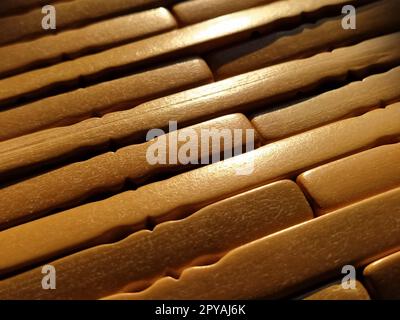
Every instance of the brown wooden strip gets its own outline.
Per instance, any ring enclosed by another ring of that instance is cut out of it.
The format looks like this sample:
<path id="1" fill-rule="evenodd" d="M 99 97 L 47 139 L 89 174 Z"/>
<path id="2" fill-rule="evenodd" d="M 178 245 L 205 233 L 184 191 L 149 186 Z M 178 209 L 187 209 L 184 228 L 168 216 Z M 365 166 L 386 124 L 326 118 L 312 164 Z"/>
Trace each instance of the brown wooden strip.
<path id="1" fill-rule="evenodd" d="M 280 181 L 224 200 L 203 208 L 186 219 L 161 224 L 151 232 L 146 230 L 134 234 L 115 244 L 95 247 L 50 263 L 57 269 L 57 290 L 41 290 L 42 273 L 39 267 L 33 270 L 0 282 L 0 299 L 97 299 L 118 292 L 142 288 L 146 283 L 150 283 L 167 273 L 179 273 L 184 267 L 206 263 L 232 249 L 238 246 L 312 218 L 312 211 L 298 187 L 292 181 Z M 91 274 L 97 275 L 94 277 L 87 277 Z"/>
<path id="2" fill-rule="evenodd" d="M 195 58 L 182 61 L 176 61 L 172 64 L 111 81 L 85 88 L 54 96 L 15 108 L 9 109 L 0 113 L 0 141 L 48 128 L 73 124 L 91 117 L 104 114 L 113 111 L 133 108 L 134 106 L 149 100 L 200 85 L 212 82 L 212 73 L 202 59 Z"/>
<path id="3" fill-rule="evenodd" d="M 92 195 L 107 191 L 119 190 L 126 180 L 141 183 L 147 179 L 161 172 L 175 171 L 186 166 L 180 163 L 151 164 L 147 161 L 146 152 L 155 142 L 150 141 L 143 144 L 132 145 L 113 152 L 106 153 L 82 162 L 78 162 L 20 182 L 16 184 L 0 189 L 0 229 L 14 225 L 20 222 L 38 217 L 51 210 L 70 206 Z M 235 130 L 242 130 L 242 139 L 235 140 L 222 145 L 220 151 L 232 150 L 236 147 L 250 143 L 251 136 L 246 136 L 246 130 L 253 130 L 250 122 L 241 113 L 218 118 L 187 128 L 178 130 L 178 134 L 183 137 L 193 129 L 201 141 L 196 147 L 198 158 L 191 154 L 196 160 L 211 155 L 213 151 L 211 147 L 213 143 L 220 143 L 220 138 L 214 136 L 213 140 L 201 136 L 202 130 L 228 130 L 233 137 Z M 202 143 L 206 143 L 206 138 L 211 149 L 201 150 Z M 171 133 L 165 137 L 167 143 L 174 141 Z M 178 140 L 177 145 L 178 149 L 187 142 Z M 167 148 L 166 153 L 167 160 L 170 154 Z M 56 190 L 62 190 L 62 192 L 53 192 Z"/>
<path id="4" fill-rule="evenodd" d="M 1 80 L 0 85 L 0 103 L 10 102 L 22 96 L 26 97 L 32 94 L 38 95 L 53 87 L 73 84 L 81 78 L 92 80 L 104 76 L 108 73 L 117 69 L 138 67 L 147 64 L 173 57 L 190 54 L 197 54 L 249 37 L 256 29 L 262 33 L 282 25 L 282 21 L 297 20 L 305 12 L 316 12 L 327 6 L 340 5 L 349 1 L 345 0 L 310 0 L 306 1 L 288 0 L 286 1 L 276 2 L 273 8 L 268 5 L 250 9 L 228 15 L 223 18 L 218 18 L 176 30 L 129 44 L 107 50 L 103 52 L 82 57 L 78 59 L 61 63 L 50 67 L 37 70 Z"/>
<path id="5" fill-rule="evenodd" d="M 271 34 L 214 52 L 206 58 L 217 79 L 222 79 L 292 59 L 310 56 L 319 52 L 329 50 L 333 48 L 383 34 L 400 30 L 400 22 L 397 14 L 400 10 L 400 2 L 396 0 L 383 0 L 364 7 L 357 8 L 357 29 L 343 29 L 342 24 L 343 17 L 338 9 L 338 16 L 321 20 L 313 24 L 306 24 L 292 30 Z"/>
<path id="6" fill-rule="evenodd" d="M 371 110 L 400 100 L 400 67 L 397 67 L 387 72 L 370 76 L 361 81 L 353 82 L 338 89 L 327 92 L 312 98 L 285 108 L 273 111 L 265 111 L 253 117 L 251 121 L 266 141 L 272 141 L 277 140 L 302 132 L 345 118 L 361 114 Z"/>
<path id="7" fill-rule="evenodd" d="M 26 168 L 56 160 L 72 154 L 84 153 L 87 148 L 93 148 L 109 143 L 110 141 L 119 142 L 141 138 L 146 131 L 154 127 L 165 128 L 170 120 L 177 120 L 180 127 L 224 114 L 240 111 L 248 111 L 265 103 L 282 99 L 283 95 L 287 99 L 300 90 L 308 90 L 327 79 L 344 77 L 350 69 L 354 72 L 362 72 L 374 66 L 392 64 L 400 61 L 400 52 L 397 48 L 400 40 L 400 32 L 366 41 L 355 46 L 338 49 L 330 53 L 324 53 L 307 59 L 294 61 L 260 70 L 142 104 L 131 110 L 107 114 L 102 119 L 95 118 L 67 127 L 52 129 L 3 142 L 0 143 L 0 173 L 4 180 L 7 176 L 6 173 L 11 174 L 19 172 L 21 168 Z M 259 125 L 261 131 L 266 130 Z"/>
<path id="8" fill-rule="evenodd" d="M 56 1 L 42 0 L 1 0 L 0 14 L 9 15 L 14 13 L 17 12 L 30 9 L 33 7 L 43 6 L 54 2 Z M 73 1 L 71 0 L 62 0 L 65 1 Z"/>
<path id="9" fill-rule="evenodd" d="M 371 294 L 374 299 L 399 300 L 400 298 L 400 251 L 374 262 L 366 267 L 364 271 L 364 275 L 366 282 L 367 286 L 370 290 Z"/>
<path id="10" fill-rule="evenodd" d="M 206 20 L 238 11 L 270 3 L 277 0 L 250 0 L 242 1 L 220 0 L 191 0 L 176 4 L 173 8 L 173 12 L 181 24 L 186 25 L 197 23 Z"/>
<path id="11" fill-rule="evenodd" d="M 56 32 L 64 31 L 69 28 L 76 27 L 89 23 L 93 21 L 110 17 L 117 15 L 139 10 L 150 7 L 156 7 L 162 5 L 167 5 L 173 1 L 147 0 L 115 0 L 111 1 L 95 0 L 81 0 L 77 1 L 64 1 L 52 3 L 56 11 L 56 30 L 46 30 L 42 28 L 42 20 L 44 16 L 42 12 L 42 6 L 36 8 L 28 12 L 16 15 L 0 18 L 0 30 L 8 30 L 0 34 L 0 44 L 14 42 L 18 40 L 30 38 L 33 36 L 45 35 Z"/>
<path id="12" fill-rule="evenodd" d="M 400 186 L 400 143 L 391 145 L 387 145 L 379 147 L 332 162 L 306 172 L 299 176 L 297 181 L 310 196 L 313 200 L 318 209 L 318 214 L 323 214 L 330 210 L 371 196 L 388 190 Z"/>
<path id="13" fill-rule="evenodd" d="M 385 140 L 395 140 L 400 138 L 400 102 L 381 110 L 375 110 L 362 116 L 345 120 L 270 144 L 248 153 L 175 176 L 169 179 L 146 185 L 134 191 L 128 191 L 102 201 L 87 204 L 0 232 L 0 273 L 11 271 L 23 266 L 98 243 L 108 242 L 119 237 L 122 232 L 142 229 L 149 221 L 153 224 L 181 217 L 213 202 L 284 177 L 291 177 L 305 170 L 376 145 Z"/>
<path id="14" fill-rule="evenodd" d="M 331 285 L 325 288 L 321 289 L 306 297 L 304 300 L 370 300 L 369 294 L 361 282 L 356 281 L 356 288 L 352 289 L 352 288 L 347 289 L 343 288 L 341 284 Z"/>
<path id="15" fill-rule="evenodd" d="M 0 76 L 11 75 L 25 70 L 38 65 L 42 65 L 59 61 L 65 56 L 70 57 L 74 57 L 95 51 L 99 51 L 131 41 L 161 33 L 176 28 L 176 23 L 174 17 L 164 7 L 102 21 L 82 28 L 67 31 L 33 40 L 0 47 L 0 58 L 3 62 L 0 66 Z"/>
<path id="16" fill-rule="evenodd" d="M 345 265 L 352 264 L 357 267 L 362 266 L 377 258 L 400 249 L 400 188 L 339 210 L 334 213 L 320 217 L 240 247 L 230 252 L 214 265 L 190 268 L 184 271 L 179 279 L 163 278 L 148 289 L 139 293 L 121 295 L 120 299 L 233 299 L 280 298 L 298 292 L 333 277 L 341 277 L 341 268 Z"/>

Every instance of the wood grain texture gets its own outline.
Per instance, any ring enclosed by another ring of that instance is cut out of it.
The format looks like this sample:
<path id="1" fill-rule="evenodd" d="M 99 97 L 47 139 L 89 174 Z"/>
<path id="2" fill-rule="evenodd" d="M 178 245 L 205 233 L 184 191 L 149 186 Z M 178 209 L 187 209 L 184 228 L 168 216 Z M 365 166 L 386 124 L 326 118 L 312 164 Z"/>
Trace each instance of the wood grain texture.
<path id="1" fill-rule="evenodd" d="M 42 274 L 38 268 L 0 282 L 0 298 L 5 299 L 96 299 L 119 292 L 126 292 L 141 288 L 167 273 L 178 273 L 187 266 L 202 264 L 221 256 L 231 249 L 312 218 L 312 212 L 304 196 L 295 183 L 288 181 L 280 181 L 224 200 L 203 208 L 185 219 L 161 224 L 152 231 L 142 231 L 134 234 L 117 243 L 92 248 L 55 261 L 51 263 L 57 269 L 57 290 L 40 290 Z"/>
<path id="2" fill-rule="evenodd" d="M 165 139 L 166 147 L 164 151 L 166 160 L 172 155 L 168 147 L 174 144 L 175 136 L 177 140 L 176 145 L 178 151 L 186 143 L 186 135 L 191 135 L 200 139 L 191 142 L 196 150 L 195 155 L 191 152 L 190 156 L 197 161 L 197 165 L 193 162 L 189 169 L 200 165 L 200 159 L 208 159 L 217 152 L 212 147 L 220 144 L 220 151 L 232 151 L 236 148 L 251 142 L 246 130 L 254 130 L 245 116 L 238 114 L 234 114 L 218 118 L 170 133 L 164 137 L 141 144 L 132 145 L 113 152 L 105 153 L 82 162 L 77 162 L 72 164 L 0 189 L 0 229 L 12 226 L 26 220 L 37 218 L 51 210 L 77 205 L 81 201 L 90 196 L 104 192 L 117 191 L 128 181 L 140 184 L 160 173 L 174 172 L 185 167 L 181 162 L 173 163 L 165 163 L 149 164 L 147 157 L 147 153 L 150 147 L 161 139 Z M 202 130 L 226 130 L 233 138 L 235 130 L 241 130 L 241 139 L 222 142 L 222 138 L 217 137 L 211 138 L 202 134 Z M 209 148 L 201 147 L 208 144 Z M 56 190 L 62 190 L 62 192 L 53 192 Z M 257 146 L 257 136 L 255 142 Z"/>
<path id="3" fill-rule="evenodd" d="M 206 56 L 206 60 L 216 76 L 219 80 L 289 60 L 307 57 L 323 51 L 328 51 L 344 45 L 358 42 L 365 39 L 399 30 L 400 24 L 397 14 L 400 10 L 400 2 L 396 0 L 382 0 L 366 6 L 357 8 L 357 28 L 345 30 L 342 26 L 343 14 L 335 17 L 322 19 L 312 24 L 305 24 L 297 28 L 264 36 L 216 51 Z M 340 9 L 336 13 L 341 14 Z"/>
<path id="4" fill-rule="evenodd" d="M 9 15 L 14 14 L 21 11 L 26 11 L 35 7 L 43 6 L 45 5 L 54 3 L 56 1 L 42 0 L 4 0 L 1 2 L 0 13 L 2 15 Z M 64 1 L 74 1 L 72 0 L 61 0 Z"/>
<path id="5" fill-rule="evenodd" d="M 252 299 L 261 298 L 274 299 L 297 293 L 332 277 L 341 277 L 341 268 L 349 263 L 356 267 L 365 265 L 377 258 L 400 248 L 400 189 L 396 189 L 321 217 L 312 220 L 258 240 L 233 250 L 213 265 L 186 269 L 178 280 L 167 277 L 156 282 L 153 286 L 139 293 L 120 295 L 118 299 Z"/>
<path id="6" fill-rule="evenodd" d="M 111 141 L 116 142 L 140 138 L 151 128 L 165 128 L 170 120 L 175 120 L 182 126 L 209 119 L 222 114 L 249 111 L 266 103 L 282 99 L 283 95 L 287 99 L 300 90 L 307 91 L 328 79 L 344 77 L 349 71 L 362 73 L 374 66 L 392 65 L 400 61 L 400 52 L 397 48 L 400 40 L 400 32 L 366 41 L 354 46 L 337 49 L 330 53 L 325 53 L 303 60 L 293 61 L 259 70 L 232 78 L 151 101 L 140 105 L 130 110 L 110 113 L 101 118 L 93 118 L 71 126 L 46 130 L 6 141 L 0 142 L 0 172 L 3 179 L 23 168 L 29 168 L 38 164 L 42 165 L 74 154 L 87 152 L 85 150 L 105 145 Z M 261 125 L 260 130 L 266 130 Z"/>
<path id="7" fill-rule="evenodd" d="M 141 72 L 125 77 L 76 90 L 39 100 L 35 102 L 0 112 L 0 141 L 5 140 L 48 128 L 70 125 L 95 116 L 100 116 L 109 112 L 126 109 L 130 109 L 143 102 L 211 82 L 213 78 L 211 71 L 201 58 L 192 58 L 185 60 L 175 61 L 168 65 Z"/>
<path id="8" fill-rule="evenodd" d="M 0 29 L 8 31 L 0 33 L 0 44 L 4 44 L 28 39 L 34 37 L 66 30 L 73 27 L 78 27 L 100 19 L 103 19 L 117 15 L 140 10 L 150 7 L 156 7 L 162 5 L 167 5 L 169 1 L 149 0 L 115 0 L 111 1 L 95 0 L 81 0 L 77 1 L 64 1 L 52 3 L 56 11 L 56 30 L 44 30 L 41 23 L 44 16 L 42 12 L 42 6 L 35 8 L 28 12 L 0 18 Z"/>
<path id="9" fill-rule="evenodd" d="M 210 20 L 155 36 L 146 39 L 107 50 L 99 53 L 86 56 L 70 61 L 63 62 L 56 65 L 0 80 L 0 104 L 5 102 L 9 103 L 22 96 L 45 94 L 50 88 L 63 86 L 77 82 L 81 78 L 91 80 L 100 78 L 117 69 L 142 67 L 151 63 L 160 62 L 168 58 L 191 54 L 199 54 L 217 47 L 238 41 L 251 35 L 255 31 L 266 32 L 287 21 L 298 19 L 304 13 L 315 12 L 327 6 L 340 5 L 348 0 L 310 0 L 304 1 L 288 0 L 275 3 L 276 7 L 263 6 L 246 10 Z"/>
<path id="10" fill-rule="evenodd" d="M 241 1 L 219 0 L 190 0 L 175 5 L 171 8 L 181 25 L 189 25 L 238 11 L 250 8 L 267 4 L 278 0 L 253 0 Z"/>
<path id="11" fill-rule="evenodd" d="M 269 110 L 259 113 L 252 117 L 253 124 L 266 141 L 273 141 L 285 138 L 289 136 L 345 118 L 362 114 L 372 109 L 378 108 L 400 100 L 400 67 L 396 67 L 389 71 L 381 74 L 375 74 L 365 78 L 361 81 L 357 81 L 331 91 L 329 91 L 299 103 L 294 104 L 284 108 L 276 110 Z"/>
<path id="12" fill-rule="evenodd" d="M 0 0 L 0 167 L 0 299 L 92 299 L 115 300 L 160 299 L 268 299 L 345 300 L 400 299 L 400 35 L 400 0 L 49 0 L 57 9 L 57 30 L 41 30 L 41 0 Z M 340 284 L 344 265 L 353 265 L 357 271 L 357 288 L 346 291 Z M 44 264 L 56 267 L 57 290 L 42 290 Z M 357 29 L 344 30 L 342 25 L 344 5 L 356 6 Z M 158 138 L 145 138 L 149 130 L 158 128 Z M 221 130 L 240 139 L 233 141 L 214 129 Z M 255 150 L 247 144 L 255 133 Z M 167 162 L 151 164 L 156 155 Z M 176 145 L 180 158 L 171 150 Z M 199 163 L 206 158 L 214 164 Z M 163 148 L 153 148 L 160 141 Z"/>
<path id="13" fill-rule="evenodd" d="M 41 66 L 59 61 L 66 57 L 74 58 L 95 51 L 99 51 L 141 38 L 147 37 L 176 28 L 176 22 L 173 16 L 164 8 L 158 8 L 142 12 L 119 17 L 95 23 L 82 28 L 64 31 L 57 34 L 42 37 L 38 39 L 34 40 L 17 43 L 6 46 L 0 47 L 0 58 L 3 62 L 0 66 L 0 77 L 8 76 L 28 70 L 30 67 Z"/>
<path id="14" fill-rule="evenodd" d="M 398 140 L 400 136 L 400 103 L 389 106 L 383 110 L 375 110 L 362 116 L 348 119 L 264 146 L 256 150 L 157 182 L 143 186 L 134 191 L 128 191 L 104 200 L 88 204 L 65 211 L 0 232 L 0 272 L 4 273 L 37 262 L 87 246 L 111 241 L 119 236 L 123 232 L 143 229 L 150 220 L 154 224 L 181 217 L 211 203 L 269 182 L 296 175 L 305 170 L 373 146 L 388 140 Z M 46 237 L 46 243 L 41 242 Z"/>
<path id="15" fill-rule="evenodd" d="M 341 159 L 303 173 L 297 179 L 297 183 L 301 185 L 315 203 L 318 214 L 324 214 L 331 210 L 348 204 L 400 186 L 400 143 L 391 145 L 387 145 L 379 147 Z"/>

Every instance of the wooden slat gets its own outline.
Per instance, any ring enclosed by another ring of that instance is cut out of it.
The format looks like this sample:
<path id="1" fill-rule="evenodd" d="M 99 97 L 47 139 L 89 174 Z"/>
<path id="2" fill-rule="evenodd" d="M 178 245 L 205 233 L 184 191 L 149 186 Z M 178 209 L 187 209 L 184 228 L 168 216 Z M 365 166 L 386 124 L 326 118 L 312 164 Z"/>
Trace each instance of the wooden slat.
<path id="1" fill-rule="evenodd" d="M 278 0 L 250 0 L 242 1 L 220 0 L 189 0 L 175 5 L 172 10 L 179 21 L 182 25 L 187 25 L 196 23 L 234 12 L 250 8 L 267 4 Z"/>
<path id="2" fill-rule="evenodd" d="M 312 212 L 304 196 L 296 185 L 290 181 L 280 181 L 224 200 L 206 207 L 183 220 L 164 223 L 156 227 L 153 232 L 143 231 L 134 234 L 115 244 L 92 248 L 50 263 L 57 269 L 57 290 L 41 290 L 42 275 L 39 268 L 33 270 L 0 282 L 0 299 L 97 299 L 117 292 L 138 289 L 168 272 L 179 273 L 185 266 L 206 263 L 232 249 L 243 244 L 312 218 Z M 97 275 L 91 278 L 90 274 Z"/>
<path id="3" fill-rule="evenodd" d="M 218 80 L 233 76 L 292 59 L 310 56 L 316 53 L 332 49 L 345 44 L 352 43 L 379 35 L 396 31 L 400 29 L 400 22 L 397 15 L 400 10 L 400 2 L 396 0 L 383 0 L 364 7 L 357 8 L 357 29 L 343 29 L 342 24 L 343 14 L 338 10 L 338 16 L 321 20 L 313 24 L 306 24 L 292 30 L 271 34 L 214 52 L 205 58 Z"/>
<path id="4" fill-rule="evenodd" d="M 34 66 L 47 64 L 59 61 L 65 56 L 72 57 L 106 49 L 131 41 L 171 30 L 176 28 L 176 22 L 173 16 L 164 7 L 155 9 L 103 21 L 81 28 L 58 33 L 59 34 L 46 36 L 35 40 L 18 43 L 0 47 L 0 58 L 3 62 L 0 66 L 0 76 L 9 75 L 24 71 Z"/>
<path id="5" fill-rule="evenodd" d="M 113 111 L 133 108 L 135 106 L 146 101 L 200 85 L 212 82 L 212 74 L 205 62 L 200 57 L 181 61 L 176 61 L 168 65 L 132 75 L 85 88 L 54 96 L 15 108 L 9 109 L 0 113 L 0 141 L 48 128 L 73 124 L 91 117 L 101 115 Z"/>
<path id="6" fill-rule="evenodd" d="M 318 210 L 318 214 L 323 214 L 333 209 L 388 190 L 400 186 L 400 143 L 391 145 L 387 145 L 376 148 L 345 158 L 339 160 L 308 171 L 299 176 L 297 181 L 313 200 Z"/>
<path id="7" fill-rule="evenodd" d="M 400 52 L 397 48 L 400 40 L 400 32 L 369 40 L 355 46 L 338 49 L 330 53 L 324 53 L 308 59 L 294 61 L 260 70 L 205 86 L 155 100 L 142 104 L 131 110 L 107 114 L 102 119 L 95 118 L 67 127 L 52 129 L 3 142 L 0 143 L 0 173 L 4 180 L 6 173 L 11 174 L 26 168 L 78 153 L 84 153 L 87 148 L 93 148 L 109 143 L 109 141 L 120 142 L 137 139 L 151 128 L 165 128 L 170 120 L 176 120 L 181 127 L 220 115 L 239 111 L 249 111 L 265 103 L 289 97 L 301 90 L 307 91 L 327 79 L 342 78 L 350 70 L 354 72 L 364 72 L 374 66 L 391 65 L 400 61 Z M 259 126 L 260 131 L 266 131 L 263 127 Z"/>
<path id="8" fill-rule="evenodd" d="M 77 1 L 64 1 L 52 3 L 56 11 L 56 30 L 46 30 L 42 28 L 42 20 L 44 16 L 42 12 L 42 6 L 36 8 L 28 12 L 16 15 L 0 18 L 0 29 L 8 31 L 0 33 L 0 44 L 4 44 L 17 41 L 22 39 L 26 40 L 34 36 L 38 36 L 63 31 L 69 28 L 76 27 L 98 20 L 150 7 L 156 7 L 162 5 L 167 5 L 172 1 L 148 0 L 115 0 L 111 1 L 95 0 L 81 0 Z"/>
<path id="9" fill-rule="evenodd" d="M 146 185 L 134 191 L 128 191 L 102 201 L 91 203 L 78 207 L 0 232 L 0 272 L 3 273 L 34 262 L 38 262 L 75 249 L 118 238 L 121 229 L 138 230 L 143 228 L 149 220 L 155 223 L 181 217 L 210 203 L 284 177 L 291 177 L 310 168 L 378 144 L 384 139 L 400 139 L 400 102 L 383 110 L 376 110 L 359 117 L 348 119 L 265 146 L 251 152 L 207 166 L 181 174 L 165 180 Z M 45 238 L 46 242 L 41 241 Z"/>
<path id="10" fill-rule="evenodd" d="M 395 300 L 400 300 L 400 250 L 398 252 L 388 256 L 376 261 L 369 265 L 365 268 L 363 273 L 367 285 L 370 290 L 371 294 L 374 299 Z"/>
<path id="11" fill-rule="evenodd" d="M 185 166 L 181 163 L 151 164 L 147 161 L 146 152 L 156 141 L 149 142 L 130 146 L 120 149 L 115 152 L 109 152 L 82 162 L 77 162 L 4 188 L 0 189 L 0 229 L 14 225 L 21 221 L 36 218 L 51 210 L 75 205 L 89 196 L 108 191 L 115 191 L 122 187 L 126 180 L 139 184 L 161 172 L 173 172 Z M 202 130 L 227 130 L 233 136 L 235 130 L 242 130 L 241 139 L 222 143 L 220 150 L 232 150 L 236 147 L 245 146 L 251 137 L 246 135 L 246 130 L 253 130 L 250 122 L 242 114 L 235 114 L 214 119 L 185 129 L 181 129 L 176 133 L 167 134 L 165 138 L 168 145 L 173 142 L 173 135 L 177 134 L 182 137 L 194 130 L 200 140 L 196 148 L 198 157 L 194 159 L 208 158 L 214 152 L 211 147 L 213 143 L 221 143 L 219 138 L 215 141 L 205 141 L 209 138 L 201 135 Z M 177 150 L 187 142 L 185 141 L 177 140 Z M 201 150 L 202 143 L 208 143 L 211 149 Z M 166 149 L 166 159 L 169 159 L 170 152 Z M 54 190 L 64 190 L 56 194 Z"/>
<path id="12" fill-rule="evenodd" d="M 268 110 L 258 114 L 252 118 L 252 123 L 257 129 L 266 141 L 272 141 L 281 139 L 302 132 L 345 118 L 362 114 L 372 109 L 380 107 L 400 100 L 400 66 L 381 74 L 376 74 L 359 81 L 354 82 L 335 90 L 329 91 L 299 103 L 280 109 L 272 111 Z"/>
<path id="13" fill-rule="evenodd" d="M 20 11 L 32 9 L 32 7 L 35 7 L 42 6 L 54 3 L 56 1 L 42 0 L 2 0 L 1 2 L 0 13 L 2 15 L 9 15 Z M 74 1 L 72 0 L 63 0 L 66 1 Z"/>
<path id="14" fill-rule="evenodd" d="M 356 281 L 356 288 L 348 288 L 350 289 L 345 288 L 340 284 L 331 285 L 325 288 L 321 289 L 306 297 L 304 300 L 370 300 L 369 294 L 361 282 Z"/>
<path id="15" fill-rule="evenodd" d="M 42 93 L 54 86 L 62 86 L 76 82 L 80 78 L 101 78 L 111 71 L 122 68 L 136 67 L 173 57 L 190 54 L 199 54 L 212 49 L 247 37 L 256 30 L 263 32 L 273 29 L 282 24 L 282 19 L 286 22 L 298 19 L 305 12 L 315 12 L 327 6 L 340 5 L 348 0 L 310 0 L 304 1 L 288 0 L 279 2 L 272 8 L 268 5 L 250 9 L 235 13 L 169 32 L 156 36 L 70 61 L 65 62 L 46 68 L 29 72 L 5 79 L 0 81 L 0 103 L 12 101 L 19 97 Z"/>
<path id="16" fill-rule="evenodd" d="M 320 217 L 240 247 L 230 252 L 214 265 L 186 269 L 178 280 L 164 277 L 147 290 L 134 294 L 126 294 L 118 297 L 122 299 L 232 299 L 281 298 L 300 291 L 333 277 L 341 278 L 341 268 L 345 265 L 363 266 L 372 260 L 394 251 L 400 246 L 400 188 L 348 207 L 331 214 Z"/>

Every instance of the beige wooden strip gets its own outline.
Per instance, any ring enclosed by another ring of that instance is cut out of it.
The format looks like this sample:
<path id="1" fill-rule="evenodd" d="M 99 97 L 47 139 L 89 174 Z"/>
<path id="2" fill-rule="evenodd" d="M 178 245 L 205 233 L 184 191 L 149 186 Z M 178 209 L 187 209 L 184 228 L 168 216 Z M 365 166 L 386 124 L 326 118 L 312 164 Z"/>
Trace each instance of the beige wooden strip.
<path id="1" fill-rule="evenodd" d="M 372 297 L 376 299 L 391 300 L 400 300 L 400 251 L 376 261 L 369 265 L 364 269 L 364 276 Z"/>
<path id="2" fill-rule="evenodd" d="M 332 162 L 306 172 L 302 174 L 298 177 L 297 181 L 310 196 L 318 209 L 318 214 L 322 214 L 328 211 L 388 190 L 400 186 L 400 143 L 391 145 L 387 145 L 379 147 Z"/>
<path id="3" fill-rule="evenodd" d="M 42 12 L 42 6 L 36 8 L 28 12 L 16 15 L 0 18 L 0 30 L 8 30 L 0 34 L 0 44 L 8 43 L 34 36 L 47 35 L 53 31 L 57 32 L 64 31 L 69 28 L 74 27 L 78 27 L 96 20 L 102 19 L 120 14 L 144 9 L 150 7 L 156 7 L 162 5 L 167 5 L 172 1 L 148 0 L 115 0 L 111 1 L 97 0 L 80 0 L 76 1 L 63 1 L 50 4 L 55 7 L 56 15 L 56 30 L 47 30 L 42 28 L 42 20 L 44 16 Z"/>
<path id="4" fill-rule="evenodd" d="M 6 110 L 0 113 L 0 141 L 48 128 L 73 124 L 91 117 L 104 114 L 113 111 L 133 108 L 134 106 L 149 100 L 200 85 L 212 82 L 212 74 L 203 60 L 199 58 L 173 62 L 169 65 L 138 73 L 122 78 L 43 99 L 26 105 Z"/>
<path id="5" fill-rule="evenodd" d="M 376 110 L 359 117 L 348 119 L 270 144 L 248 153 L 175 176 L 165 180 L 146 185 L 134 191 L 128 191 L 102 201 L 87 204 L 0 232 L 0 274 L 62 254 L 98 243 L 108 242 L 119 237 L 122 231 L 143 229 L 149 221 L 153 224 L 181 217 L 208 204 L 284 177 L 291 177 L 310 168 L 381 143 L 382 139 L 395 140 L 400 138 L 400 102 L 383 110 Z"/>
<path id="6" fill-rule="evenodd" d="M 30 271 L 0 282 L 0 299 L 97 299 L 118 292 L 141 288 L 167 273 L 179 273 L 184 267 L 206 263 L 232 249 L 256 239 L 310 219 L 314 216 L 304 196 L 296 185 L 290 181 L 280 181 L 224 200 L 203 208 L 186 219 L 164 223 L 156 227 L 153 232 L 143 231 L 134 234 L 115 244 L 95 247 L 50 263 L 57 269 L 57 290 L 41 290 L 42 268 L 37 268 Z M 87 276 L 91 274 L 96 277 Z"/>
<path id="7" fill-rule="evenodd" d="M 50 35 L 34 40 L 13 44 L 6 46 L 0 47 L 0 59 L 3 63 L 0 66 L 0 75 L 2 76 L 23 71 L 33 66 L 56 62 L 65 56 L 72 57 L 106 49 L 131 41 L 161 33 L 176 28 L 176 23 L 174 17 L 164 8 L 158 8 L 142 12 L 119 17 L 112 19 L 99 22 L 82 28 L 61 32 L 55 35 Z"/>
<path id="8" fill-rule="evenodd" d="M 240 247 L 230 252 L 214 265 L 186 269 L 178 280 L 170 278 L 163 278 L 146 290 L 139 293 L 122 295 L 113 298 L 128 299 L 243 299 L 266 298 L 280 298 L 300 291 L 333 277 L 341 277 L 341 268 L 346 265 L 362 266 L 375 259 L 400 248 L 400 188 L 386 193 L 296 226 Z"/>
<path id="9" fill-rule="evenodd" d="M 314 293 L 306 297 L 304 300 L 370 300 L 370 297 L 367 291 L 361 282 L 356 281 L 356 287 L 347 289 L 340 284 L 331 285 L 325 288 L 321 289 Z"/>
<path id="10" fill-rule="evenodd" d="M 57 209 L 74 205 L 87 197 L 101 192 L 117 190 L 122 187 L 125 181 L 129 180 L 139 184 L 160 172 L 174 171 L 185 166 L 182 162 L 150 164 L 147 159 L 147 151 L 157 140 L 145 143 L 133 145 L 120 149 L 115 152 L 109 152 L 82 162 L 77 162 L 72 164 L 0 189 L 0 229 L 14 225 L 21 221 L 36 218 L 53 209 Z M 235 114 L 218 118 L 187 128 L 181 129 L 176 133 L 170 133 L 165 138 L 166 145 L 174 144 L 174 136 L 183 137 L 193 131 L 199 139 L 199 143 L 195 145 L 196 153 L 191 152 L 190 157 L 200 163 L 200 159 L 216 152 L 212 147 L 213 144 L 220 144 L 221 137 L 214 137 L 202 136 L 202 130 L 226 130 L 233 138 L 235 130 L 240 130 L 241 139 L 226 141 L 221 145 L 220 151 L 227 151 L 246 144 L 252 137 L 247 134 L 246 130 L 253 130 L 251 125 L 247 118 L 240 114 Z M 177 140 L 177 151 L 186 144 L 186 140 Z M 165 151 L 167 161 L 171 154 L 167 147 Z M 201 146 L 208 143 L 209 148 L 203 150 Z M 62 190 L 62 192 L 55 192 L 55 190 Z"/>
<path id="11" fill-rule="evenodd" d="M 400 52 L 397 48 L 400 40 L 400 32 L 366 41 L 355 46 L 335 50 L 331 53 L 324 53 L 308 59 L 295 61 L 263 69 L 243 75 L 141 104 L 132 110 L 107 114 L 102 118 L 91 119 L 72 126 L 47 130 L 0 143 L 0 173 L 4 180 L 6 173 L 15 173 L 22 168 L 26 168 L 64 157 L 68 155 L 85 152 L 86 148 L 92 148 L 106 144 L 110 141 L 120 141 L 142 137 L 144 133 L 151 128 L 165 128 L 170 120 L 177 120 L 180 127 L 224 114 L 240 111 L 249 111 L 263 103 L 275 101 L 285 96 L 286 99 L 298 91 L 310 89 L 326 79 L 342 77 L 350 70 L 357 72 L 364 71 L 374 65 L 384 65 L 400 62 Z M 259 126 L 260 131 L 266 130 Z"/>
<path id="12" fill-rule="evenodd" d="M 250 8 L 252 7 L 264 5 L 277 0 L 250 0 L 242 1 L 220 0 L 189 0 L 175 5 L 172 10 L 181 24 L 186 25 L 197 23 L 206 20 L 238 11 Z"/>
<path id="13" fill-rule="evenodd" d="M 399 30 L 400 26 L 398 15 L 400 8 L 400 2 L 396 0 L 382 0 L 366 6 L 357 8 L 357 29 L 343 29 L 342 24 L 343 16 L 341 10 L 337 10 L 337 17 L 321 19 L 313 24 L 306 24 L 292 30 L 274 33 L 211 53 L 206 59 L 218 80 L 233 76 L 292 59 L 310 56 L 319 52 L 330 50 L 335 47 L 342 46 L 347 43 L 354 43 L 372 37 Z"/>
<path id="14" fill-rule="evenodd" d="M 80 77 L 92 79 L 102 77 L 110 71 L 124 67 L 137 67 L 174 57 L 190 54 L 198 54 L 226 44 L 246 38 L 255 30 L 262 32 L 274 28 L 278 25 L 282 25 L 281 20 L 285 17 L 285 21 L 296 20 L 303 12 L 314 12 L 324 7 L 334 5 L 340 6 L 348 0 L 309 0 L 305 1 L 287 0 L 235 13 L 169 32 L 129 44 L 110 49 L 99 53 L 90 55 L 74 60 L 4 79 L 0 81 L 0 103 L 14 101 L 17 97 L 42 94 L 50 88 L 56 86 L 62 86 L 76 82 Z"/>
<path id="15" fill-rule="evenodd" d="M 327 124 L 348 117 L 362 114 L 369 110 L 400 100 L 400 67 L 397 67 L 387 72 L 370 76 L 361 81 L 353 82 L 341 88 L 327 92 L 312 98 L 285 108 L 274 111 L 265 111 L 253 117 L 252 122 L 266 141 L 272 141 L 277 140 Z"/>

